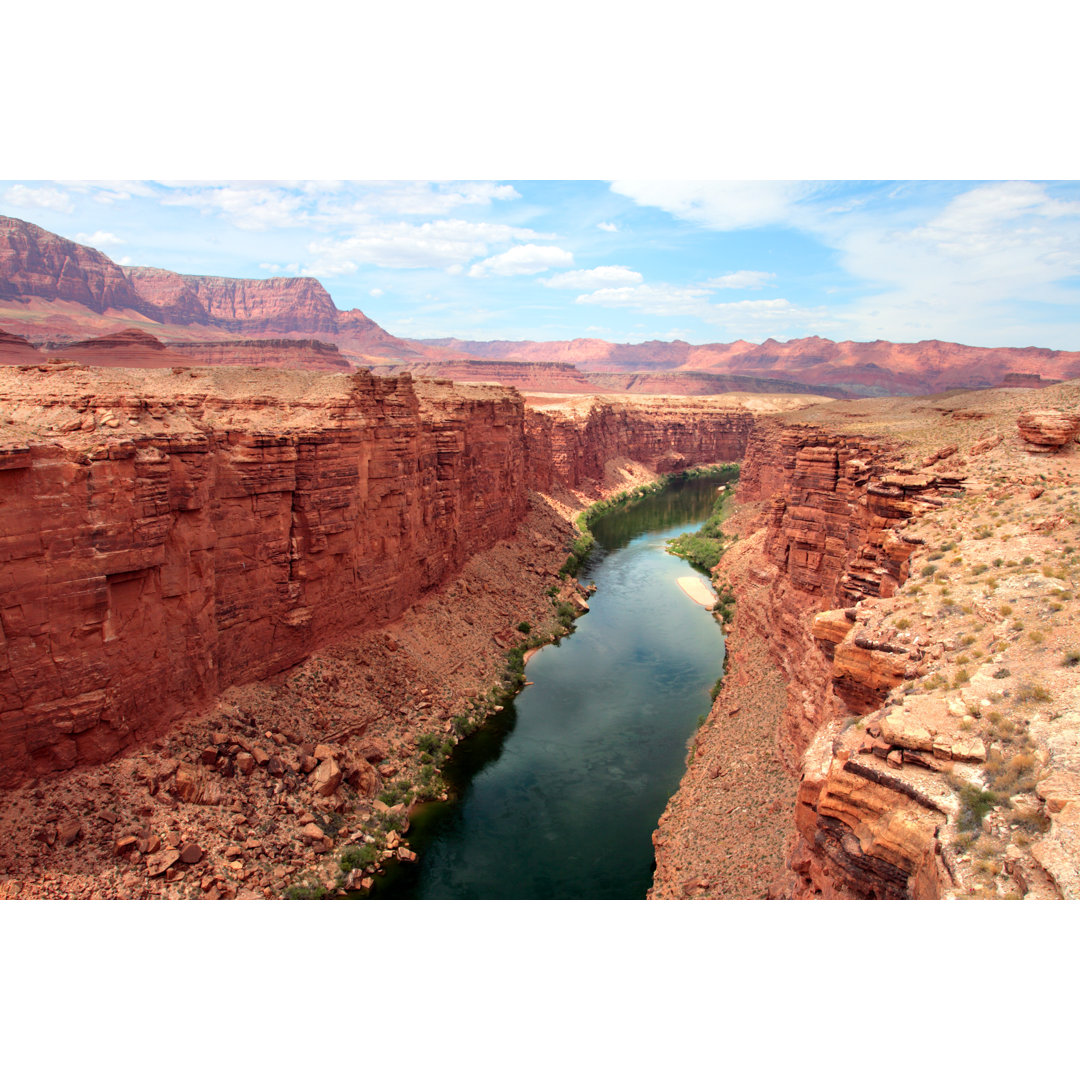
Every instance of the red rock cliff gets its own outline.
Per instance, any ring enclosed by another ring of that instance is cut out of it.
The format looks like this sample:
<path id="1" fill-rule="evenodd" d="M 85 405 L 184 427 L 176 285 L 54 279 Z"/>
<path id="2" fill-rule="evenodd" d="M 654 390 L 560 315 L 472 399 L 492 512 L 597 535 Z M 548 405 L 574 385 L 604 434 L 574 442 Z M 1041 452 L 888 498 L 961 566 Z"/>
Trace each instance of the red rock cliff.
<path id="1" fill-rule="evenodd" d="M 641 404 L 628 404 L 611 398 L 586 399 L 571 409 L 531 410 L 527 411 L 529 484 L 539 490 L 548 490 L 555 481 L 576 489 L 587 481 L 603 478 L 605 461 L 615 458 L 631 458 L 659 472 L 668 472 L 703 463 L 740 460 L 755 422 L 755 416 L 748 409 L 686 399 L 642 398 Z"/>
<path id="2" fill-rule="evenodd" d="M 603 479 L 607 459 L 628 456 L 660 468 L 739 458 L 754 420 L 748 411 L 655 403 L 640 411 L 612 402 L 596 403 L 585 416 L 528 414 L 514 390 L 369 375 L 317 375 L 237 369 L 109 370 L 54 363 L 0 371 L 0 599 L 0 787 L 39 774 L 106 759 L 184 711 L 207 703 L 229 685 L 262 678 L 293 665 L 349 628 L 385 624 L 460 568 L 470 555 L 513 533 L 525 512 L 528 490 Z"/>
<path id="3" fill-rule="evenodd" d="M 132 267 L 124 272 L 140 297 L 157 312 L 161 321 L 181 325 L 193 324 L 212 325 L 227 330 L 249 333 L 318 332 L 336 332 L 338 312 L 329 295 L 319 282 L 312 278 L 235 279 L 207 276 L 184 275 L 150 267 Z"/>
<path id="4" fill-rule="evenodd" d="M 0 300 L 39 297 L 46 300 L 62 300 L 77 303 L 99 313 L 109 308 L 141 311 L 145 306 L 120 267 L 100 252 L 60 237 L 25 221 L 0 216 Z"/>
<path id="5" fill-rule="evenodd" d="M 941 492 L 959 488 L 957 476 L 901 470 L 896 450 L 884 441 L 862 436 L 840 435 L 812 427 L 761 420 L 750 436 L 737 496 L 740 501 L 753 502 L 770 496 L 763 549 L 764 565 L 736 587 L 746 595 L 745 618 L 764 637 L 789 678 L 788 704 L 780 726 L 780 748 L 789 766 L 796 767 L 823 718 L 834 713 L 833 690 L 854 710 L 865 713 L 880 704 L 889 688 L 904 679 L 909 659 L 891 654 L 858 635 L 838 647 L 824 636 L 824 650 L 815 636 L 813 614 L 829 609 L 848 609 L 854 624 L 854 606 L 864 599 L 891 596 L 908 575 L 909 557 L 917 544 L 904 536 L 903 525 L 919 507 L 938 504 Z"/>
<path id="6" fill-rule="evenodd" d="M 345 628 L 388 621 L 461 566 L 471 553 L 511 533 L 525 510 L 523 404 L 512 392 L 413 384 L 410 377 L 272 375 L 230 371 L 101 373 L 58 365 L 31 374 L 6 371 L 0 407 L 13 424 L 0 458 L 0 784 L 9 785 L 25 776 L 105 759 L 183 711 L 207 702 L 224 687 L 286 669 Z M 48 428 L 69 432 L 62 440 L 44 433 Z"/>

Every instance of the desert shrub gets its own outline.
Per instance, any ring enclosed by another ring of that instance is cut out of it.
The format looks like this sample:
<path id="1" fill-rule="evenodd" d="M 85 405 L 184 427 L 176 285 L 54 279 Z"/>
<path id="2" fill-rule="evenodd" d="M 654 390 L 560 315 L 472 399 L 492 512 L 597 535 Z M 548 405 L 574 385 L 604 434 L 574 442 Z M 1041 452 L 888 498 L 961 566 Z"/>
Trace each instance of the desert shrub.
<path id="1" fill-rule="evenodd" d="M 907 630 L 911 625 L 910 619 L 902 618 L 896 621 L 895 626 L 898 630 Z"/>
<path id="2" fill-rule="evenodd" d="M 328 894 L 324 885 L 316 883 L 302 885 L 295 885 L 288 888 L 283 895 L 286 900 L 321 900 L 326 898 Z"/>
<path id="3" fill-rule="evenodd" d="M 572 603 L 565 601 L 561 601 L 556 606 L 556 618 L 559 624 L 565 629 L 570 630 L 578 612 Z"/>
<path id="4" fill-rule="evenodd" d="M 362 869 L 374 863 L 378 855 L 377 849 L 372 844 L 368 843 L 361 846 L 351 845 L 345 848 L 339 856 L 339 867 L 343 874 L 347 874 L 354 869 Z"/>
<path id="5" fill-rule="evenodd" d="M 974 833 L 980 828 L 984 816 L 997 804 L 998 800 L 994 793 L 967 782 L 957 792 L 961 805 L 961 810 L 957 824 L 959 831 L 967 833 Z"/>
<path id="6" fill-rule="evenodd" d="M 1028 837 L 1042 834 L 1049 830 L 1051 822 L 1048 816 L 1040 809 L 1033 810 L 1016 810 L 1010 816 L 1010 824 Z"/>
<path id="7" fill-rule="evenodd" d="M 995 794 L 1000 798 L 1033 791 L 1035 786 L 1037 759 L 1033 753 L 1024 751 L 1013 754 L 1007 757 L 996 750 L 991 750 L 987 756 L 984 771 Z"/>
<path id="8" fill-rule="evenodd" d="M 1015 700 L 1019 703 L 1044 703 L 1052 700 L 1052 695 L 1042 684 L 1025 682 L 1018 686 L 1015 695 Z"/>
<path id="9" fill-rule="evenodd" d="M 432 753 L 437 750 L 441 743 L 441 737 L 437 734 L 429 732 L 421 734 L 417 739 L 416 742 L 417 749 L 423 752 Z"/>
<path id="10" fill-rule="evenodd" d="M 1063 657 L 1062 662 L 1062 667 L 1075 667 L 1080 664 L 1080 650 L 1073 649 L 1066 652 Z"/>

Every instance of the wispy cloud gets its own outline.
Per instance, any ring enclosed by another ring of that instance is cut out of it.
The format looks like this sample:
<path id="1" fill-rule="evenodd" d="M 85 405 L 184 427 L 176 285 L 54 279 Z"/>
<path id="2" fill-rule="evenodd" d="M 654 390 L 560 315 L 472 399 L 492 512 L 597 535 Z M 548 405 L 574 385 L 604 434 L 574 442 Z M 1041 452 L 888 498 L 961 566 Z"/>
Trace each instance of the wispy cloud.
<path id="1" fill-rule="evenodd" d="M 520 199 L 520 193 L 511 185 L 484 181 L 440 184 L 424 182 L 412 183 L 387 183 L 370 185 L 353 202 L 352 211 L 378 216 L 439 216 L 460 211 L 466 207 L 485 207 L 496 201 L 508 201 Z"/>
<path id="2" fill-rule="evenodd" d="M 706 282 L 707 287 L 718 289 L 759 289 L 776 278 L 776 274 L 771 272 L 748 270 L 740 270 L 713 278 Z"/>
<path id="3" fill-rule="evenodd" d="M 709 308 L 709 290 L 702 287 L 692 287 L 667 284 L 637 284 L 602 288 L 587 294 L 579 295 L 574 302 L 581 304 L 596 304 L 607 307 L 626 307 L 649 314 L 665 316 L 682 315 L 695 315 L 699 316 Z"/>
<path id="4" fill-rule="evenodd" d="M 377 222 L 355 229 L 349 237 L 313 241 L 307 246 L 314 259 L 303 272 L 320 276 L 337 276 L 354 272 L 364 264 L 388 268 L 429 268 L 459 271 L 470 261 L 487 255 L 491 247 L 537 238 L 539 234 L 530 229 L 495 223 L 450 219 L 416 224 L 401 222 Z"/>
<path id="5" fill-rule="evenodd" d="M 74 238 L 78 243 L 93 247 L 98 247 L 104 245 L 114 246 L 124 244 L 123 240 L 112 233 L 103 230 L 99 230 L 92 233 L 79 233 L 75 234 Z"/>
<path id="6" fill-rule="evenodd" d="M 793 330 L 801 332 L 807 320 L 819 326 L 840 326 L 824 309 L 807 309 L 794 304 L 784 298 L 738 301 L 718 303 L 711 299 L 711 286 L 681 286 L 665 283 L 659 283 L 597 289 L 591 293 L 578 296 L 575 302 L 579 304 L 592 304 L 612 308 L 626 308 L 652 316 L 667 317 L 692 317 L 712 326 L 723 328 L 727 335 L 759 337 L 784 334 Z"/>
<path id="7" fill-rule="evenodd" d="M 284 189 L 272 187 L 224 186 L 188 191 L 172 191 L 161 197 L 162 205 L 195 207 L 204 213 L 217 212 L 228 218 L 237 228 L 255 230 L 297 226 L 309 221 L 309 212 L 305 209 L 303 196 Z"/>
<path id="8" fill-rule="evenodd" d="M 814 193 L 817 185 L 804 182 L 704 181 L 622 180 L 611 183 L 612 191 L 630 198 L 640 205 L 657 207 L 679 218 L 720 231 L 736 230 L 791 222 L 796 216 L 800 202 Z"/>
<path id="9" fill-rule="evenodd" d="M 468 271 L 470 277 L 531 275 L 556 267 L 572 265 L 574 257 L 571 252 L 555 246 L 525 244 L 512 247 L 506 251 L 490 257 L 474 264 Z"/>
<path id="10" fill-rule="evenodd" d="M 984 184 L 955 196 L 938 212 L 897 220 L 888 215 L 862 213 L 854 216 L 849 227 L 822 233 L 837 250 L 844 270 L 873 287 L 846 312 L 857 332 L 865 336 L 916 338 L 945 337 L 990 344 L 1018 319 L 1019 305 L 1031 303 L 1075 309 L 1078 293 L 1067 283 L 1080 275 L 1080 202 L 1056 199 L 1042 185 L 1021 181 Z"/>
<path id="11" fill-rule="evenodd" d="M 155 197 L 156 193 L 151 185 L 142 181 L 70 181 L 62 183 L 65 188 L 83 194 L 89 194 L 95 201 L 106 205 L 131 199 L 133 197 Z"/>
<path id="12" fill-rule="evenodd" d="M 607 265 L 586 269 L 574 270 L 556 274 L 549 278 L 541 279 L 541 284 L 554 288 L 587 290 L 607 287 L 638 284 L 643 281 L 643 275 L 626 266 L 618 265 Z"/>
<path id="13" fill-rule="evenodd" d="M 1074 280 L 1080 275 L 1080 201 L 1055 197 L 1048 185 L 1026 181 L 988 182 L 955 192 L 957 185 L 903 184 L 854 197 L 846 189 L 838 200 L 836 185 L 792 183 L 689 183 L 673 181 L 618 181 L 611 188 L 643 206 L 657 207 L 684 221 L 721 233 L 769 226 L 801 233 L 834 252 L 833 259 L 847 277 L 843 287 L 852 300 L 839 301 L 821 318 L 857 337 L 902 340 L 939 337 L 989 344 L 1015 338 L 1017 325 L 1027 322 L 1025 304 L 1042 307 L 1041 321 L 1052 322 L 1047 309 L 1058 306 L 1058 323 L 1076 325 L 1077 293 Z M 756 286 L 740 272 L 708 281 L 713 288 Z M 954 192 L 943 204 L 941 194 L 950 186 Z M 803 329 L 817 331 L 824 324 L 819 321 Z"/>
<path id="14" fill-rule="evenodd" d="M 42 187 L 29 187 L 16 183 L 2 194 L 3 201 L 9 205 L 29 209 L 46 209 L 70 214 L 74 208 L 71 198 L 67 193 L 56 188 Z"/>
<path id="15" fill-rule="evenodd" d="M 614 233 L 618 231 L 618 227 L 615 223 L 604 221 L 597 223 L 597 227 L 601 230 Z"/>

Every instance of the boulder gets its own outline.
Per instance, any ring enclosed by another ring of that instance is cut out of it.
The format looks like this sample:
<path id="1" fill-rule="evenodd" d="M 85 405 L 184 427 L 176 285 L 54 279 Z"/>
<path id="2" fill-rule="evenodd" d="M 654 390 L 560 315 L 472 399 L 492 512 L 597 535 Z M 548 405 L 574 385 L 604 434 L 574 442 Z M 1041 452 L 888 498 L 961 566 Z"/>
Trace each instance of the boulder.
<path id="1" fill-rule="evenodd" d="M 204 853 L 201 847 L 197 844 L 193 842 L 188 842 L 179 850 L 179 859 L 186 864 L 193 865 L 198 863 L 204 858 Z"/>
<path id="2" fill-rule="evenodd" d="M 64 846 L 70 846 L 76 842 L 82 833 L 82 824 L 79 819 L 72 817 L 60 819 L 57 825 L 57 832 L 58 838 Z"/>
<path id="3" fill-rule="evenodd" d="M 316 824 L 311 822 L 303 826 L 301 833 L 301 838 L 304 843 L 309 845 L 316 844 L 320 844 L 327 838 L 323 830 Z"/>
<path id="4" fill-rule="evenodd" d="M 1046 453 L 1057 452 L 1064 446 L 1075 439 L 1080 429 L 1080 414 L 1067 414 L 1055 409 L 1035 409 L 1018 414 L 1017 421 L 1020 436 L 1028 445 L 1026 449 L 1034 453 Z"/>
<path id="5" fill-rule="evenodd" d="M 342 780 L 343 776 L 341 769 L 333 759 L 328 757 L 320 762 L 319 766 L 309 775 L 316 794 L 320 796 L 330 796 L 336 791 Z"/>
<path id="6" fill-rule="evenodd" d="M 201 805 L 218 805 L 228 800 L 221 786 L 199 767 L 181 763 L 177 770 L 174 785 L 175 794 L 181 801 Z"/>
<path id="7" fill-rule="evenodd" d="M 147 872 L 150 877 L 158 876 L 171 869 L 180 858 L 179 850 L 169 847 L 147 857 Z"/>

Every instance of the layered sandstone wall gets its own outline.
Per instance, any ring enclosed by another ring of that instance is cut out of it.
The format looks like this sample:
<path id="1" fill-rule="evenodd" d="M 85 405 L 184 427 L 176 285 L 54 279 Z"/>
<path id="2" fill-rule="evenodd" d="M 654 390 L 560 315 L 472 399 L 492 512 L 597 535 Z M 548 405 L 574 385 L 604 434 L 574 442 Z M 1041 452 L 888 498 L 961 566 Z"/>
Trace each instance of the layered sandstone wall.
<path id="1" fill-rule="evenodd" d="M 23 777 L 105 759 L 185 710 L 207 702 L 228 685 L 263 677 L 290 666 L 345 629 L 390 621 L 427 590 L 461 567 L 471 554 L 512 533 L 525 511 L 523 405 L 516 395 L 354 375 L 244 379 L 243 373 L 125 374 L 122 379 L 57 367 L 34 372 L 31 389 L 5 382 L 0 405 L 11 427 L 0 457 L 0 782 L 8 786 Z"/>
<path id="2" fill-rule="evenodd" d="M 835 714 L 834 690 L 848 707 L 864 713 L 879 705 L 888 689 L 904 679 L 910 658 L 897 658 L 860 634 L 823 643 L 815 636 L 814 614 L 829 609 L 846 609 L 853 625 L 855 606 L 865 599 L 892 596 L 908 575 L 910 556 L 919 543 L 904 534 L 904 523 L 922 508 L 940 505 L 944 493 L 959 490 L 960 478 L 947 472 L 919 472 L 901 464 L 897 449 L 883 440 L 766 420 L 759 423 L 750 438 L 737 496 L 743 503 L 768 499 L 762 565 L 737 586 L 747 594 L 746 621 L 769 640 L 771 649 L 790 679 L 789 701 L 780 725 L 780 745 L 786 762 L 795 768 L 824 718 Z"/>
<path id="3" fill-rule="evenodd" d="M 600 398 L 590 401 L 586 412 L 564 409 L 527 411 L 529 486 L 537 490 L 549 490 L 556 481 L 574 489 L 603 477 L 606 461 L 627 457 L 659 472 L 669 472 L 699 464 L 741 460 L 755 423 L 755 415 L 746 408 L 709 406 L 654 398 L 638 407 L 617 400 Z"/>
<path id="4" fill-rule="evenodd" d="M 534 415 L 514 390 L 357 373 L 346 376 L 227 369 L 107 370 L 54 363 L 0 371 L 0 787 L 31 776 L 105 760 L 186 711 L 207 703 L 228 686 L 281 672 L 349 629 L 387 624 L 433 587 L 453 576 L 470 556 L 513 534 L 526 511 L 528 492 L 601 481 L 610 457 L 631 457 L 657 468 L 740 457 L 754 419 L 746 410 L 630 409 L 608 402 L 582 415 Z"/>
<path id="5" fill-rule="evenodd" d="M 756 564 L 737 582 L 739 633 L 768 642 L 770 653 L 788 680 L 787 702 L 777 730 L 778 751 L 792 773 L 802 776 L 795 809 L 796 840 L 791 857 L 790 895 L 900 898 L 938 895 L 942 889 L 934 837 L 945 816 L 942 794 L 897 778 L 884 762 L 833 755 L 832 735 L 844 717 L 869 714 L 883 705 L 891 688 L 926 673 L 932 658 L 926 648 L 868 625 L 873 608 L 894 595 L 910 573 L 910 558 L 923 542 L 904 531 L 911 518 L 939 505 L 962 484 L 945 461 L 932 472 L 905 465 L 900 450 L 883 439 L 834 432 L 811 426 L 762 421 L 751 435 L 738 492 L 740 501 L 764 503 L 765 527 Z"/>
<path id="6" fill-rule="evenodd" d="M 195 365 L 239 364 L 256 366 L 285 367 L 314 371 L 348 371 L 352 366 L 335 345 L 314 339 L 246 339 L 200 342 L 170 342 L 168 346 L 170 353 L 179 354 L 183 361 Z"/>

